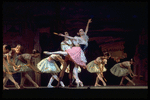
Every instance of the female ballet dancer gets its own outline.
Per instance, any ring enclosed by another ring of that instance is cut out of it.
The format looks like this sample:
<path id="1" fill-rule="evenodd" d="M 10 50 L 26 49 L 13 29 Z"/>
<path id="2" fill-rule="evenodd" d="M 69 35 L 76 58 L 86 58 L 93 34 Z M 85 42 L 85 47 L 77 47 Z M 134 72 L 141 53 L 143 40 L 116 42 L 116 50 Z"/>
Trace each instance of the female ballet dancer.
<path id="1" fill-rule="evenodd" d="M 80 29 L 78 33 L 76 34 L 79 35 L 80 35 L 80 37 L 78 36 L 72 37 L 68 35 L 64 35 L 60 33 L 61 34 L 54 33 L 54 34 L 65 37 L 66 38 L 68 38 L 75 41 L 72 42 L 78 42 L 76 43 L 80 44 L 81 49 L 84 51 L 85 51 L 85 50 L 88 46 L 88 42 L 89 38 L 87 34 L 89 25 L 89 23 L 93 22 L 90 20 L 92 19 L 89 19 L 84 33 L 83 29 Z"/>
<path id="2" fill-rule="evenodd" d="M 57 75 L 60 71 L 59 67 L 58 66 L 55 61 L 55 60 L 60 62 L 61 64 L 62 65 L 64 61 L 61 56 L 57 54 L 58 55 L 55 54 L 50 55 L 49 57 L 45 58 L 42 60 L 37 64 L 37 68 L 43 73 L 49 73 L 53 76 L 50 78 L 48 85 L 46 86 L 50 88 L 53 87 L 52 84 L 52 83 L 55 78 L 58 82 L 59 81 L 59 77 L 58 79 Z M 60 82 L 61 86 L 64 87 L 66 86 L 64 84 L 61 80 Z"/>
<path id="3" fill-rule="evenodd" d="M 77 66 L 80 66 L 84 68 L 84 70 L 87 66 L 86 65 L 87 60 L 86 62 L 86 58 L 83 51 L 82 50 L 79 46 L 79 44 L 77 47 L 73 47 L 70 49 L 65 50 L 67 51 L 61 51 L 51 52 L 45 51 L 42 53 L 49 54 L 47 55 L 52 54 L 57 54 L 64 55 L 65 56 L 65 60 L 63 64 L 63 68 L 61 72 L 60 73 L 59 80 L 60 82 L 61 81 L 64 75 L 65 69 L 66 71 L 67 65 L 71 64 L 70 65 L 70 71 L 69 76 L 70 82 L 69 87 L 72 86 L 72 81 L 73 69 L 76 63 Z M 58 87 L 59 86 L 59 81 L 58 83 L 56 87 Z"/>
<path id="4" fill-rule="evenodd" d="M 16 50 L 17 53 L 21 55 L 18 55 L 18 56 L 15 62 L 16 62 L 17 65 L 21 65 L 21 66 L 18 72 L 21 72 L 21 81 L 20 86 L 23 90 L 24 86 L 24 83 L 27 78 L 34 86 L 38 88 L 39 87 L 37 83 L 33 81 L 31 77 L 29 76 L 28 71 L 31 71 L 32 70 L 38 73 L 40 73 L 40 71 L 37 71 L 39 70 L 33 67 L 34 66 L 32 62 L 33 57 L 34 58 L 37 58 L 40 54 L 41 53 L 37 50 L 33 49 L 32 54 L 27 53 L 21 54 L 20 50 L 22 46 L 20 45 Z"/>
<path id="5" fill-rule="evenodd" d="M 130 61 L 126 61 L 119 63 L 115 64 L 110 70 L 110 72 L 114 75 L 118 77 L 122 77 L 121 82 L 120 80 L 120 85 L 124 84 L 123 83 L 123 80 L 126 79 L 134 85 L 136 84 L 126 76 L 129 75 L 132 77 L 138 76 L 134 74 L 131 69 L 131 63 L 132 65 L 134 63 L 132 58 Z"/>
<path id="6" fill-rule="evenodd" d="M 75 78 L 75 83 L 77 84 L 77 88 L 80 84 L 80 86 L 83 86 L 83 82 L 79 79 L 78 74 L 79 73 L 81 72 L 81 68 L 79 66 L 75 65 L 75 67 L 73 69 L 73 78 L 72 83 Z M 61 42 L 61 50 L 66 51 L 68 49 L 72 48 L 74 46 L 73 41 L 68 38 L 64 37 L 65 38 L 64 41 Z M 70 69 L 68 64 L 66 71 L 65 72 L 69 73 Z M 66 36 L 69 36 L 69 33 L 68 32 L 64 32 Z M 62 69 L 63 67 L 64 66 L 59 67 Z"/>
<path id="7" fill-rule="evenodd" d="M 105 68 L 105 64 L 107 64 L 107 58 L 103 57 L 105 56 L 102 56 L 98 57 L 94 60 L 88 63 L 87 66 L 88 66 L 87 69 L 90 73 L 96 73 L 97 74 L 96 81 L 94 86 L 102 86 L 98 84 L 98 83 L 100 79 L 105 87 L 106 85 L 106 84 L 104 80 L 102 79 L 104 78 L 103 73 L 104 72 L 108 69 Z"/>
<path id="8" fill-rule="evenodd" d="M 15 73 L 16 70 L 17 72 L 16 68 L 20 68 L 20 64 L 19 66 L 15 65 L 15 58 L 16 54 L 15 49 L 17 48 L 11 48 L 11 46 L 9 45 L 3 45 L 3 72 L 6 74 L 4 78 L 3 79 L 3 88 L 5 89 L 9 89 L 5 87 L 6 84 L 9 78 L 13 83 L 14 83 L 16 88 L 19 89 L 20 89 L 20 87 L 16 81 L 14 79 L 12 75 L 13 74 Z"/>

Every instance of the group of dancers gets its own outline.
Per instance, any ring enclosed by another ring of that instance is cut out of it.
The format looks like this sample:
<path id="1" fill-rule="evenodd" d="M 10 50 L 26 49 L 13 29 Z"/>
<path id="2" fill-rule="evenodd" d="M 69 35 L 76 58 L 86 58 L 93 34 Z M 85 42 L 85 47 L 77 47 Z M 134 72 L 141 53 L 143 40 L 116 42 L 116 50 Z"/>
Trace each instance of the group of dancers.
<path id="1" fill-rule="evenodd" d="M 33 49 L 32 54 L 26 53 L 22 53 L 23 48 L 21 45 L 17 45 L 14 49 L 13 47 L 12 49 L 10 45 L 3 45 L 3 71 L 4 75 L 3 82 L 3 89 L 9 89 L 5 87 L 5 86 L 9 78 L 14 84 L 17 89 L 24 88 L 24 83 L 25 79 L 28 79 L 34 86 L 38 88 L 39 87 L 37 83 L 33 81 L 33 79 L 29 76 L 28 71 L 34 70 L 37 73 L 47 73 L 52 75 L 47 86 L 49 88 L 53 88 L 52 83 L 54 79 L 58 81 L 57 85 L 54 87 L 59 87 L 60 84 L 62 88 L 66 86 L 65 85 L 62 80 L 63 80 L 64 72 L 69 73 L 69 87 L 75 86 L 72 84 L 74 79 L 77 87 L 82 86 L 80 87 L 84 86 L 82 81 L 78 78 L 78 73 L 80 73 L 82 68 L 90 72 L 91 73 L 95 73 L 97 74 L 96 81 L 94 86 L 102 86 L 98 84 L 98 83 L 100 79 L 105 87 L 106 85 L 106 80 L 102 72 L 106 72 L 107 70 L 105 66 L 107 63 L 107 59 L 110 57 L 106 55 L 102 56 L 98 56 L 95 60 L 93 60 L 87 64 L 87 60 L 85 56 L 84 52 L 88 46 L 88 42 L 89 38 L 87 34 L 89 25 L 92 21 L 89 18 L 85 31 L 82 29 L 78 30 L 80 31 L 76 34 L 80 36 L 71 37 L 68 32 L 64 32 L 64 34 L 60 33 L 53 33 L 56 35 L 64 37 L 64 39 L 61 43 L 61 51 L 57 51 L 53 52 L 45 51 L 43 53 L 50 56 L 43 59 L 38 63 L 36 67 L 34 66 L 32 62 L 33 58 L 37 59 L 36 58 L 41 55 L 39 54 L 41 53 L 37 50 Z M 126 79 L 134 85 L 136 84 L 126 76 L 129 74 L 132 77 L 137 76 L 132 72 L 131 68 L 131 64 L 133 64 L 133 60 L 130 61 L 126 61 L 119 63 L 115 64 L 110 70 L 111 73 L 116 76 L 121 77 L 122 77 L 120 84 L 121 85 L 124 79 Z M 21 82 L 19 86 L 17 82 L 16 82 L 12 75 L 16 73 L 22 73 L 21 76 Z M 56 62 L 54 61 L 59 61 L 61 65 L 62 66 L 58 66 Z M 59 77 L 58 75 L 59 72 Z"/>

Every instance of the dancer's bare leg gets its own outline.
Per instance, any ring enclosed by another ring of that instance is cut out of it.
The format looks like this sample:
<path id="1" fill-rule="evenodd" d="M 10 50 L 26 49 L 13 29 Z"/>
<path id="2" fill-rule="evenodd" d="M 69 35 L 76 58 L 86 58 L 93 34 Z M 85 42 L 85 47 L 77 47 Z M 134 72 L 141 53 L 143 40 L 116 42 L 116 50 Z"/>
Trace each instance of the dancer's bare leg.
<path id="1" fill-rule="evenodd" d="M 135 86 L 135 83 L 126 76 L 124 77 Z"/>
<path id="2" fill-rule="evenodd" d="M 105 87 L 106 85 L 106 84 L 101 75 L 100 73 L 98 76 L 98 77 L 102 82 Z"/>
<path id="3" fill-rule="evenodd" d="M 55 74 L 51 76 L 58 81 L 59 81 L 59 79 L 57 75 Z M 60 82 L 61 86 L 64 87 L 66 86 L 64 84 L 61 80 Z"/>
<path id="4" fill-rule="evenodd" d="M 25 76 L 35 87 L 39 87 L 37 83 L 35 83 L 32 79 L 28 74 L 28 73 L 25 72 Z"/>
<path id="5" fill-rule="evenodd" d="M 99 80 L 98 74 L 99 75 L 97 72 L 96 82 L 95 80 L 95 85 L 93 86 L 100 86 L 102 85 L 98 84 Z"/>
<path id="6" fill-rule="evenodd" d="M 67 67 L 67 65 L 66 60 L 63 64 L 63 67 L 60 73 L 58 83 L 56 87 L 58 87 L 60 83 L 60 81 L 62 81 L 65 71 Z M 66 58 L 65 57 L 65 59 L 66 59 Z"/>
<path id="7" fill-rule="evenodd" d="M 4 89 L 8 90 L 10 88 L 6 88 L 5 86 L 8 80 L 8 77 L 5 76 L 3 79 L 3 90 L 6 90 Z"/>
<path id="8" fill-rule="evenodd" d="M 8 77 L 6 75 L 3 79 L 3 85 L 5 86 L 8 80 Z"/>
<path id="9" fill-rule="evenodd" d="M 121 85 L 123 84 L 123 80 L 126 78 L 123 76 L 120 82 L 120 86 Z"/>
<path id="10" fill-rule="evenodd" d="M 24 87 L 24 83 L 26 79 L 25 76 L 21 76 L 21 80 L 20 87 L 22 90 Z"/>
<path id="11" fill-rule="evenodd" d="M 20 87 L 16 81 L 14 79 L 12 75 L 8 74 L 6 74 L 6 78 L 7 76 L 8 78 L 9 79 L 14 83 L 16 88 L 19 89 L 20 89 Z"/>
<path id="12" fill-rule="evenodd" d="M 72 61 L 68 61 L 68 62 L 70 65 L 70 66 L 69 79 L 70 80 L 69 83 L 70 81 L 69 87 L 73 86 L 72 81 L 73 72 L 74 64 Z"/>

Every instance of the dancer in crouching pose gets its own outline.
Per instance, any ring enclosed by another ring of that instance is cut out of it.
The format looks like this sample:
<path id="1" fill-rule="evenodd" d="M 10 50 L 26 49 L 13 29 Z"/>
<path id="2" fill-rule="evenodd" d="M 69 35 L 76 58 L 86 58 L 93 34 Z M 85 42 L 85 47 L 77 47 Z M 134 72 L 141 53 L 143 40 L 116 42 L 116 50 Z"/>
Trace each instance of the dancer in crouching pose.
<path id="1" fill-rule="evenodd" d="M 34 58 L 37 58 L 40 54 L 38 50 L 33 49 L 32 54 L 27 53 L 21 54 L 20 53 L 21 44 L 20 47 L 19 46 L 16 50 L 16 53 L 19 54 L 15 61 L 17 65 L 21 65 L 21 66 L 18 72 L 22 73 L 21 74 L 21 82 L 20 86 L 23 90 L 24 86 L 24 83 L 27 78 L 34 86 L 38 88 L 39 87 L 37 83 L 33 81 L 31 77 L 29 76 L 28 71 L 32 71 L 32 70 L 38 73 L 39 73 L 41 72 L 37 69 L 32 66 L 34 66 L 32 62 L 33 57 Z"/>
<path id="2" fill-rule="evenodd" d="M 15 65 L 15 60 L 16 54 L 15 49 L 17 48 L 12 48 L 8 45 L 3 45 L 3 71 L 6 75 L 5 76 L 3 79 L 3 89 L 9 89 L 5 87 L 6 84 L 9 78 L 13 83 L 14 83 L 16 88 L 19 89 L 20 89 L 20 87 L 16 81 L 14 79 L 12 75 L 12 74 L 16 73 L 14 72 L 18 70 L 15 68 L 20 68 L 20 64 L 19 66 Z"/>
<path id="3" fill-rule="evenodd" d="M 130 61 L 126 61 L 119 63 L 115 64 L 110 70 L 110 72 L 114 75 L 118 77 L 122 77 L 121 82 L 120 80 L 120 85 L 123 85 L 123 80 L 126 79 L 134 85 L 136 84 L 126 76 L 129 75 L 132 77 L 138 76 L 134 74 L 131 69 L 131 63 L 132 65 L 134 63 L 132 58 Z"/>
<path id="4" fill-rule="evenodd" d="M 49 57 L 45 58 L 42 60 L 37 64 L 37 68 L 43 73 L 51 73 L 52 77 L 51 77 L 47 86 L 47 87 L 51 88 L 52 86 L 53 88 L 52 83 L 55 78 L 58 82 L 59 81 L 59 77 L 58 79 L 57 75 L 60 71 L 59 67 L 58 66 L 55 61 L 56 60 L 60 62 L 61 64 L 61 66 L 64 62 L 64 61 L 61 56 L 57 54 L 58 55 L 55 54 L 50 55 Z M 61 86 L 64 87 L 66 86 L 64 84 L 61 80 L 60 82 Z"/>
<path id="5" fill-rule="evenodd" d="M 103 75 L 103 71 L 104 72 L 108 69 L 105 68 L 105 64 L 107 64 L 107 58 L 106 58 L 102 56 L 98 57 L 94 60 L 88 63 L 87 66 L 88 66 L 87 69 L 90 73 L 96 73 L 97 74 L 96 81 L 94 86 L 102 86 L 98 84 L 98 83 L 100 79 L 105 87 L 106 85 L 106 84 L 104 80 L 103 81 L 103 77 L 105 79 Z"/>

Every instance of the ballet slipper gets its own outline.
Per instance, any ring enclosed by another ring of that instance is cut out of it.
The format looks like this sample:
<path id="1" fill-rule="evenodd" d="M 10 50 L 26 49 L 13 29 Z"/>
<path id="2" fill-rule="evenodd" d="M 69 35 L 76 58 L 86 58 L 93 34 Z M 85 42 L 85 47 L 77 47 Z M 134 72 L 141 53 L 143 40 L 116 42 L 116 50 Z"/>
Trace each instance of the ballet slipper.
<path id="1" fill-rule="evenodd" d="M 50 85 L 46 86 L 49 88 L 53 88 L 55 86 Z"/>
<path id="2" fill-rule="evenodd" d="M 101 85 L 96 83 L 94 86 L 101 86 Z"/>
<path id="3" fill-rule="evenodd" d="M 84 82 L 79 81 L 79 84 L 82 88 L 84 86 L 83 83 Z"/>
<path id="4" fill-rule="evenodd" d="M 25 87 L 26 86 L 20 85 L 20 89 L 24 89 Z"/>
<path id="5" fill-rule="evenodd" d="M 75 82 L 77 85 L 78 88 L 79 86 L 79 81 L 75 81 Z"/>
<path id="6" fill-rule="evenodd" d="M 3 90 L 8 90 L 10 89 L 3 86 Z"/>
<path id="7" fill-rule="evenodd" d="M 20 89 L 20 85 L 19 87 L 18 83 L 15 83 L 15 87 L 18 89 Z"/>
<path id="8" fill-rule="evenodd" d="M 61 86 L 64 87 L 65 87 L 64 83 L 61 81 L 60 82 Z"/>

